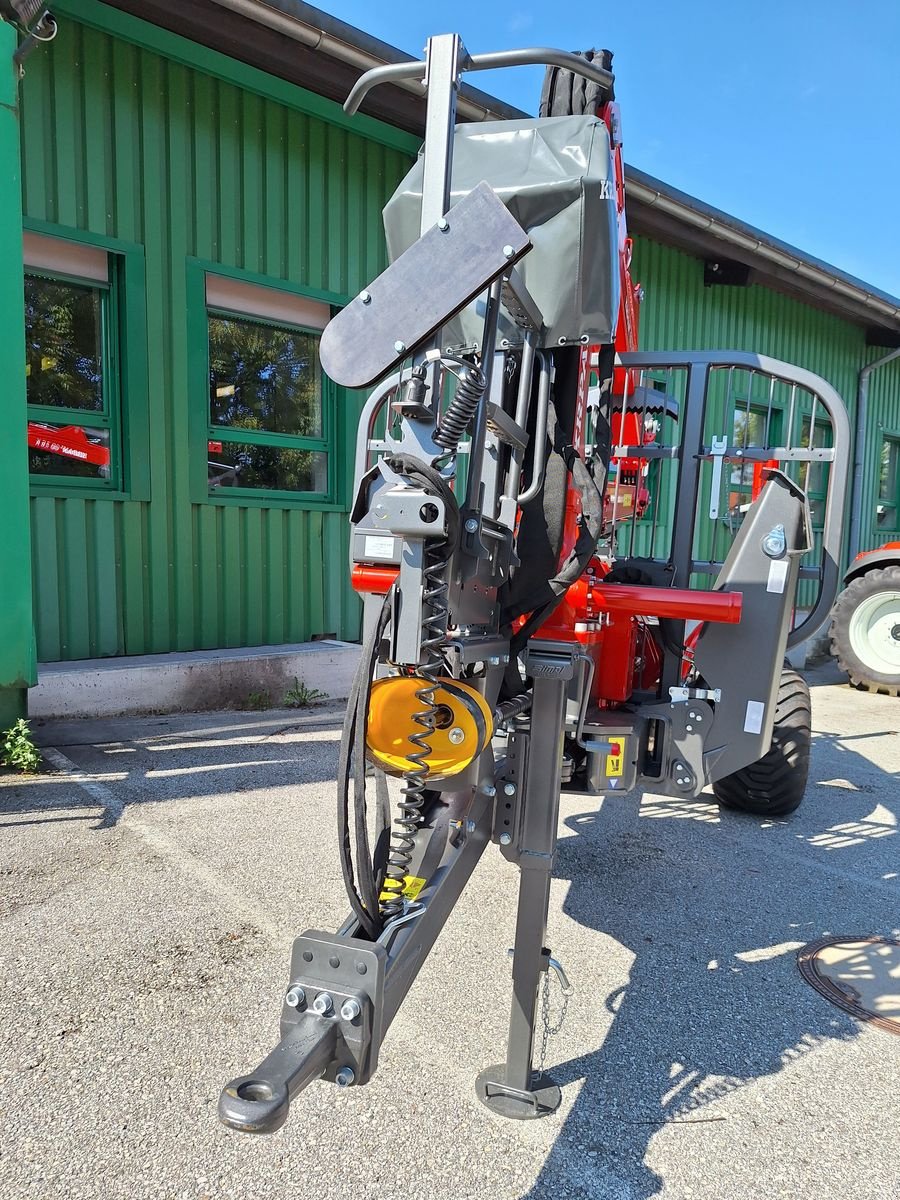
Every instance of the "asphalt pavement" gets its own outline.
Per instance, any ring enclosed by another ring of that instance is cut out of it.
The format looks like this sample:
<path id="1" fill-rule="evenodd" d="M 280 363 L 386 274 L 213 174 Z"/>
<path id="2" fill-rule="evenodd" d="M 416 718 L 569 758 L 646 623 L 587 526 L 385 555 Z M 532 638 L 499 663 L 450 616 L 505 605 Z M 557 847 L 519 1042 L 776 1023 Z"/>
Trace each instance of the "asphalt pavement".
<path id="1" fill-rule="evenodd" d="M 31 779 L 0 776 L 0 1007 L 5 1035 L 0 1056 L 0 1196 L 3 1200 L 179 1198 L 186 1200 L 350 1200 L 372 1196 L 453 1200 L 822 1198 L 869 1200 L 900 1197 L 900 1038 L 847 1017 L 810 988 L 797 971 L 796 950 L 826 933 L 896 935 L 900 919 L 900 704 L 894 699 L 856 693 L 827 668 L 812 673 L 815 740 L 810 789 L 798 815 L 764 822 L 694 802 L 644 795 L 564 798 L 548 940 L 575 987 L 561 1031 L 547 1041 L 547 1065 L 564 1091 L 560 1112 L 538 1122 L 505 1122 L 478 1105 L 472 1085 L 479 1070 L 503 1057 L 510 995 L 509 964 L 517 874 L 490 846 L 384 1043 L 376 1079 L 363 1089 L 314 1084 L 295 1104 L 286 1128 L 271 1137 L 249 1138 L 219 1126 L 215 1107 L 222 1082 L 252 1068 L 274 1043 L 292 936 L 307 927 L 336 928 L 347 912 L 336 854 L 333 811 L 339 713 L 211 714 L 48 725 L 41 730 L 51 772 Z M 561 996 L 554 990 L 550 1020 L 556 1023 Z"/>

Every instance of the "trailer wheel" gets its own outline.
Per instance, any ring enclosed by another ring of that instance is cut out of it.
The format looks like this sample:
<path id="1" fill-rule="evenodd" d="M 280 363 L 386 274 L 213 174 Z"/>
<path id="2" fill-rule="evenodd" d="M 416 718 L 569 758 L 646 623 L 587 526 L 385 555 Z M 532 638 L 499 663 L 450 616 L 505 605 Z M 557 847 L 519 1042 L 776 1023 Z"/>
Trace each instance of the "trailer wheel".
<path id="1" fill-rule="evenodd" d="M 808 778 L 811 743 L 811 705 L 808 685 L 797 672 L 786 666 L 782 670 L 777 700 L 772 742 L 769 751 L 760 759 L 713 784 L 713 791 L 719 804 L 725 807 L 762 816 L 783 816 L 795 811 L 802 801 Z"/>
<path id="2" fill-rule="evenodd" d="M 598 108 L 613 98 L 613 91 L 562 68 L 551 66 L 546 69 L 539 111 L 540 117 L 550 117 L 574 115 L 595 115 Z M 578 53 L 590 62 L 596 62 L 605 69 L 611 70 L 612 54 L 609 50 L 589 50 Z"/>
<path id="3" fill-rule="evenodd" d="M 890 566 L 885 568 L 873 568 L 854 579 L 840 595 L 833 609 L 830 634 L 832 653 L 855 687 L 894 696 L 900 695 L 900 566 Z"/>

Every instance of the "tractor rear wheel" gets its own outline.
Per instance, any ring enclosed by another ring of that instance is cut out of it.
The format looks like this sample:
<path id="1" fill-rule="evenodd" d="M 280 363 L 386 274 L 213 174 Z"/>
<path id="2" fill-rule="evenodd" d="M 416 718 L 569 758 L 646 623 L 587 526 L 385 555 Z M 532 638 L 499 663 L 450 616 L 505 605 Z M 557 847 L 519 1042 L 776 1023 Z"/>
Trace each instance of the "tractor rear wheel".
<path id="1" fill-rule="evenodd" d="M 890 566 L 885 568 L 873 568 L 854 579 L 840 595 L 833 609 L 830 635 L 832 653 L 855 687 L 894 696 L 900 695 L 900 566 Z"/>
<path id="2" fill-rule="evenodd" d="M 774 817 L 786 815 L 798 809 L 805 792 L 809 769 L 811 742 L 811 708 L 809 688 L 804 679 L 794 670 L 785 665 L 782 671 L 777 700 L 772 740 L 769 751 L 759 760 L 714 783 L 713 793 L 721 806 L 757 815 Z"/>

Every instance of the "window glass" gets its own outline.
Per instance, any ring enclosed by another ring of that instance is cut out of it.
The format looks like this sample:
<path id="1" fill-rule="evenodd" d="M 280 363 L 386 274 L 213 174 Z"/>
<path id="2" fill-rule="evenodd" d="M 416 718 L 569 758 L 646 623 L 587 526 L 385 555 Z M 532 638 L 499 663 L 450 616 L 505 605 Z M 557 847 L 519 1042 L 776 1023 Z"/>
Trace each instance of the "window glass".
<path id="1" fill-rule="evenodd" d="M 318 358 L 318 340 L 315 335 L 251 320 L 210 314 L 209 321 L 210 390 L 210 420 L 212 424 L 257 431 L 265 431 L 316 438 L 322 435 L 321 375 Z"/>
<path id="2" fill-rule="evenodd" d="M 86 487 L 115 488 L 121 486 L 121 464 L 117 440 L 119 425 L 117 380 L 111 366 L 114 356 L 117 303 L 110 256 L 105 250 L 75 241 L 28 233 L 24 237 L 25 270 L 24 297 L 28 460 L 32 479 L 43 484 L 58 484 L 75 489 Z"/>
<path id="3" fill-rule="evenodd" d="M 207 473 L 210 494 L 226 495 L 232 490 L 329 494 L 328 420 L 319 355 L 319 323 L 328 307 L 294 294 L 238 280 L 207 275 L 208 364 L 208 418 Z M 240 303 L 247 311 L 233 313 L 228 306 Z"/>
<path id="4" fill-rule="evenodd" d="M 27 398 L 29 404 L 102 412 L 104 407 L 102 379 L 103 363 L 102 341 L 103 329 L 101 306 L 104 289 L 32 275 L 25 275 L 26 364 Z"/>
<path id="5" fill-rule="evenodd" d="M 325 453 L 312 450 L 287 448 L 262 444 L 210 441 L 209 446 L 209 481 L 211 490 L 222 486 L 308 492 L 325 492 L 327 488 L 327 457 Z"/>
<path id="6" fill-rule="evenodd" d="M 776 445 L 780 436 L 781 410 L 772 408 L 752 407 L 748 405 L 744 407 L 736 407 L 733 413 L 732 443 L 735 448 L 746 449 L 756 449 Z M 758 493 L 762 486 L 765 463 L 756 460 L 751 462 L 732 464 L 730 470 L 729 510 L 739 510 L 747 505 Z"/>
<path id="7" fill-rule="evenodd" d="M 29 469 L 32 474 L 91 479 L 110 479 L 110 430 L 54 424 L 29 419 L 28 427 Z"/>

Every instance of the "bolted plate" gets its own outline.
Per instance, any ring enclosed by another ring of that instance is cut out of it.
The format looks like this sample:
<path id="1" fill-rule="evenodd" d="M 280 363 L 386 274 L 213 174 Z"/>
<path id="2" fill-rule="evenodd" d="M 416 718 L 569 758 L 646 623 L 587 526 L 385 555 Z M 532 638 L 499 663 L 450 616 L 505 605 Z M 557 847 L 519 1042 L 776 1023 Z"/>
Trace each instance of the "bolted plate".
<path id="1" fill-rule="evenodd" d="M 561 1089 L 550 1077 L 543 1073 L 533 1076 L 532 1088 L 524 1092 L 509 1087 L 506 1083 L 506 1064 L 498 1064 L 481 1072 L 477 1078 L 475 1087 L 478 1099 L 496 1115 L 517 1120 L 537 1119 L 555 1112 L 561 1103 Z"/>
<path id="2" fill-rule="evenodd" d="M 338 384 L 352 389 L 370 386 L 421 346 L 427 343 L 451 318 L 511 267 L 532 247 L 528 236 L 487 183 L 483 182 L 450 210 L 444 231 L 436 224 L 414 243 L 328 324 L 321 337 L 320 359 L 323 370 Z"/>
<path id="3" fill-rule="evenodd" d="M 887 1031 L 900 1034 L 900 941 L 882 937 L 829 937 L 810 943 L 798 952 L 798 964 L 802 977 L 821 994 L 834 1004 L 859 1019 L 868 1021 Z"/>

